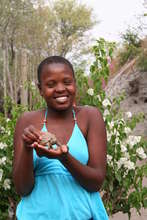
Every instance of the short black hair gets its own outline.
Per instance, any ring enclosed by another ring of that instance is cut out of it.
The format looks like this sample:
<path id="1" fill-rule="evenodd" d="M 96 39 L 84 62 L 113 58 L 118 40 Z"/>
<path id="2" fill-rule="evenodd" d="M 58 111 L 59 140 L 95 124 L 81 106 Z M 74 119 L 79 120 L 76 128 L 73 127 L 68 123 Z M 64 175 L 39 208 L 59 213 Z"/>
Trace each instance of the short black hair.
<path id="1" fill-rule="evenodd" d="M 75 76 L 73 67 L 71 63 L 65 58 L 61 56 L 52 56 L 48 57 L 41 62 L 38 67 L 37 72 L 38 82 L 41 83 L 41 76 L 42 70 L 45 65 L 47 65 L 55 63 L 61 63 L 67 65 L 68 65 L 68 66 L 72 71 L 74 79 L 75 79 Z"/>

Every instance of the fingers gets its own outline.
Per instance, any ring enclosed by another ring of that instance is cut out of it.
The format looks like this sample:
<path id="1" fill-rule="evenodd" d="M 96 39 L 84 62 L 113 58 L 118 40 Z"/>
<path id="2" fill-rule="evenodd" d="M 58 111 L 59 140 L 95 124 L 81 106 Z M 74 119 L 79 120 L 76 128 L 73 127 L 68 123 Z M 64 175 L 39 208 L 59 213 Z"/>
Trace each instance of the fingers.
<path id="1" fill-rule="evenodd" d="M 67 153 L 68 149 L 68 146 L 66 145 L 62 145 L 59 147 L 58 147 L 55 149 L 49 148 L 51 149 L 46 148 L 46 147 L 39 144 L 37 143 L 39 142 L 34 142 L 31 146 L 36 150 L 37 154 L 37 155 L 41 157 L 42 156 L 46 156 L 44 157 L 58 159 L 63 153 Z"/>
<path id="2" fill-rule="evenodd" d="M 40 131 L 35 128 L 35 127 L 31 125 L 31 126 L 28 127 L 24 129 L 24 131 L 22 135 L 22 139 L 23 139 L 25 143 L 30 144 L 31 144 L 36 141 L 36 142 L 40 140 L 41 140 L 41 138 Z"/>
<path id="3" fill-rule="evenodd" d="M 68 149 L 68 146 L 66 145 L 61 145 L 61 149 L 62 153 L 67 153 Z"/>
<path id="4" fill-rule="evenodd" d="M 60 155 L 62 152 L 60 147 L 58 147 L 55 149 L 50 148 L 50 149 L 47 148 L 37 143 L 36 142 L 36 147 L 41 150 L 49 154 L 47 155 L 49 156 L 53 156 Z"/>
<path id="5" fill-rule="evenodd" d="M 41 145 L 36 142 L 35 141 L 32 145 L 32 147 L 34 147 L 36 151 L 42 153 L 42 155 L 53 158 L 54 157 L 55 158 L 62 154 L 62 152 L 61 147 L 57 147 L 56 149 L 52 149 L 52 148 L 49 149 L 44 146 Z"/>
<path id="6" fill-rule="evenodd" d="M 61 148 L 59 147 L 55 149 L 51 149 L 51 148 L 48 150 L 50 154 L 51 153 L 53 155 L 61 155 L 62 153 Z"/>

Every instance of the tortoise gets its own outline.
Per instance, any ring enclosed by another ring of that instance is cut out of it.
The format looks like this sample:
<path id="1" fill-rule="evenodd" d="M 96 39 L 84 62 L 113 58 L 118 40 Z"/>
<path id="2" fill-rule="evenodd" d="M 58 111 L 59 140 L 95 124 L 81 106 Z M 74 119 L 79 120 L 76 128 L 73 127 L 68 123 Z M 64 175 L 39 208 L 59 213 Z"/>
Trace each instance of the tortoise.
<path id="1" fill-rule="evenodd" d="M 47 147 L 48 149 L 53 148 L 54 143 L 55 144 L 60 147 L 62 145 L 57 139 L 55 135 L 49 132 L 41 132 L 41 136 L 42 138 L 39 143 L 40 144 Z"/>

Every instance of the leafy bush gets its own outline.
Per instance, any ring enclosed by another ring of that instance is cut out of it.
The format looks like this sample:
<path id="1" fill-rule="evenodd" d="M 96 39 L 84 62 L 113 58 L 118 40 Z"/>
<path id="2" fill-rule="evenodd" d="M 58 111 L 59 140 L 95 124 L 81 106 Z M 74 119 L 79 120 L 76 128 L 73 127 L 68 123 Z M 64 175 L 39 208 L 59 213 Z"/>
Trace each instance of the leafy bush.
<path id="1" fill-rule="evenodd" d="M 126 62 L 134 58 L 140 53 L 141 41 L 137 33 L 132 31 L 128 29 L 125 34 L 121 34 L 123 35 L 121 36 L 123 41 L 123 47 L 120 51 L 118 57 L 119 55 L 119 60 L 120 66 L 124 65 Z"/>
<path id="2" fill-rule="evenodd" d="M 102 196 L 109 215 L 111 215 L 120 211 L 124 213 L 128 213 L 128 217 L 130 218 L 131 212 L 131 208 L 136 208 L 139 214 L 141 207 L 147 207 L 147 187 L 143 187 L 143 177 L 147 175 L 147 164 L 138 165 L 139 161 L 144 161 L 147 157 L 146 151 L 147 143 L 139 136 L 134 136 L 130 134 L 140 120 L 143 120 L 144 116 L 141 114 L 137 116 L 132 116 L 132 112 L 123 113 L 118 111 L 120 103 L 124 96 L 110 100 L 108 97 L 106 98 L 104 90 L 102 88 L 102 79 L 105 79 L 107 81 L 109 74 L 109 66 L 107 61 L 112 55 L 114 44 L 106 42 L 101 38 L 93 49 L 94 54 L 96 59 L 91 67 L 91 72 L 90 77 L 93 82 L 93 86 L 87 90 L 87 97 L 85 97 L 85 103 L 96 106 L 100 109 L 103 114 L 106 125 L 107 131 L 108 147 L 107 158 L 108 162 L 106 179 L 103 185 L 102 192 Z"/>
<path id="3" fill-rule="evenodd" d="M 147 71 L 147 48 L 146 50 L 142 50 L 142 51 L 139 56 L 137 63 L 137 65 L 141 71 Z"/>
<path id="4" fill-rule="evenodd" d="M 12 107 L 11 114 L 11 119 L 7 118 L 5 118 L 3 114 L 0 114 L 0 219 L 2 220 L 6 220 L 9 213 L 9 217 L 15 216 L 15 213 L 16 203 L 18 200 L 18 196 L 16 195 L 12 181 L 12 169 L 13 149 L 13 137 L 16 121 L 20 114 L 26 110 L 25 108 L 21 106 L 17 106 L 13 105 Z"/>

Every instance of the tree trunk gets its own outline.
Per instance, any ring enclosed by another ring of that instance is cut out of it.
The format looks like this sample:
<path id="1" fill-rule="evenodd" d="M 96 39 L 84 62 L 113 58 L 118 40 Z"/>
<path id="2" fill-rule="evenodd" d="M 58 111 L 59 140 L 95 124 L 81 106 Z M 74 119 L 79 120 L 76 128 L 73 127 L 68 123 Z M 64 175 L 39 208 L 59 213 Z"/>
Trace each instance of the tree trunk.
<path id="1" fill-rule="evenodd" d="M 7 89 L 6 79 L 7 81 L 6 77 L 7 73 L 6 75 L 7 69 L 6 64 L 7 66 L 6 61 L 6 39 L 4 39 L 2 49 L 3 47 L 3 85 L 4 91 L 3 95 L 4 99 L 4 113 L 6 118 L 7 116 L 7 111 L 5 105 L 6 103 Z"/>
<path id="2" fill-rule="evenodd" d="M 15 51 L 15 59 L 14 63 L 15 61 L 14 66 L 14 98 L 16 105 L 17 103 L 17 99 L 18 101 L 17 96 L 17 60 L 18 62 L 17 57 L 17 51 Z"/>
<path id="3" fill-rule="evenodd" d="M 21 104 L 25 106 L 29 105 L 28 104 L 28 95 L 27 80 L 27 53 L 25 49 L 22 49 L 21 52 Z"/>
<path id="4" fill-rule="evenodd" d="M 12 76 L 11 76 L 9 68 L 9 57 L 8 44 L 6 40 L 6 46 L 5 44 L 6 48 L 6 71 L 8 79 L 8 83 L 9 85 L 10 91 L 12 102 L 14 101 L 13 86 Z"/>

